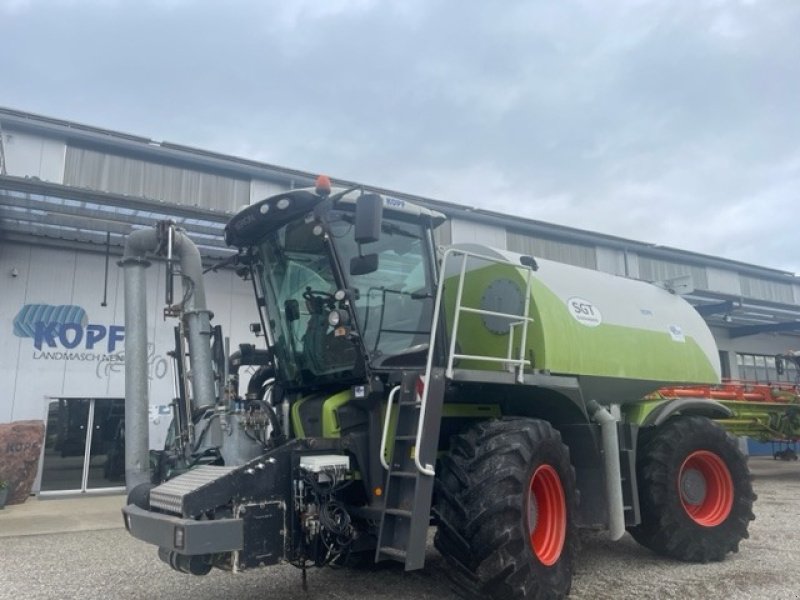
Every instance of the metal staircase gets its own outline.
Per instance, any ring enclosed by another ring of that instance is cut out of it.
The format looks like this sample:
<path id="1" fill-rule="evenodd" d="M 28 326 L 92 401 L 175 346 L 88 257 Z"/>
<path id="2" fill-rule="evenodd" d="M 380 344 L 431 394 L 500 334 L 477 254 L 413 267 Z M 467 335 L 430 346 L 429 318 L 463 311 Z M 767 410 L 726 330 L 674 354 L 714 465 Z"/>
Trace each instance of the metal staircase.
<path id="1" fill-rule="evenodd" d="M 419 371 L 404 372 L 400 385 L 392 390 L 387 404 L 381 453 L 381 459 L 388 473 L 384 491 L 385 502 L 380 525 L 376 561 L 390 559 L 404 563 L 406 571 L 424 567 L 427 532 L 430 522 L 430 509 L 434 483 L 433 470 L 437 449 L 444 391 L 444 374 L 442 368 L 432 370 L 424 381 Z M 388 432 L 393 415 L 396 419 L 393 441 L 388 461 L 386 457 Z M 399 394 L 396 413 L 393 408 L 393 399 Z M 418 462 L 427 467 L 425 473 L 417 467 Z M 421 401 L 426 395 L 428 400 L 426 405 Z M 424 384 L 427 390 L 421 389 Z"/>

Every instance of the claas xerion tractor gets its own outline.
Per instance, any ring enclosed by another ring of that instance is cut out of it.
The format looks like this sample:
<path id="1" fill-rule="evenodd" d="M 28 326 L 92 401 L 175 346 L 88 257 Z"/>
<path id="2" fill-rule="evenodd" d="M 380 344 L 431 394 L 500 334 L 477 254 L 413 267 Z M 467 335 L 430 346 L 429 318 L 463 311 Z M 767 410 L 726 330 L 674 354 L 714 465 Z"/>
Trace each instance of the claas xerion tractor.
<path id="1" fill-rule="evenodd" d="M 330 564 L 362 568 L 383 561 L 399 561 L 408 570 L 423 568 L 429 527 L 436 526 L 434 545 L 445 558 L 450 576 L 468 594 L 500 599 L 565 597 L 570 591 L 580 528 L 603 529 L 616 541 L 628 530 L 636 541 L 657 553 L 687 561 L 716 561 L 735 551 L 747 533 L 754 497 L 745 458 L 735 441 L 712 419 L 730 417 L 730 410 L 713 400 L 672 399 L 642 407 L 641 398 L 664 385 L 718 383 L 720 370 L 717 348 L 705 322 L 684 299 L 655 285 L 474 244 L 437 248 L 433 231 L 445 218 L 436 211 L 360 189 L 334 190 L 323 176 L 315 188 L 284 192 L 243 208 L 225 227 L 225 242 L 239 250 L 230 262 L 254 288 L 264 348 L 246 343 L 230 355 L 206 305 L 200 252 L 172 222 L 129 235 L 122 262 L 126 287 L 126 477 L 130 500 L 122 512 L 130 535 L 157 546 L 160 557 L 178 571 L 202 576 L 213 568 L 236 572 L 286 561 L 303 569 Z M 145 274 L 149 255 L 166 259 L 168 314 L 177 317 L 175 359 L 178 388 L 171 434 L 151 473 L 147 447 L 147 334 Z M 173 275 L 183 280 L 179 302 L 171 297 Z M 244 371 L 251 373 L 246 390 L 238 390 Z"/>

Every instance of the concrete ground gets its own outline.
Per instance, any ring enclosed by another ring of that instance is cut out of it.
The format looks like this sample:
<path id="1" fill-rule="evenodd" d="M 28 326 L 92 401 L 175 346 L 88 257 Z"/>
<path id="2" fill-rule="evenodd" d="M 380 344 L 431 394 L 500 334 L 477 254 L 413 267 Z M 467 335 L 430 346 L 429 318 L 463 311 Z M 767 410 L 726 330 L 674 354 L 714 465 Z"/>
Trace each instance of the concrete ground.
<path id="1" fill-rule="evenodd" d="M 0 512 L 0 538 L 63 533 L 112 529 L 119 529 L 123 527 L 120 511 L 125 502 L 125 497 L 122 493 L 113 495 L 87 496 L 47 499 L 29 498 L 24 504 L 7 506 Z"/>
<path id="2" fill-rule="evenodd" d="M 368 573 L 327 569 L 309 571 L 307 594 L 302 591 L 299 570 L 286 565 L 235 575 L 216 571 L 203 578 L 179 575 L 157 559 L 155 549 L 130 537 L 123 529 L 119 509 L 124 501 L 122 495 L 77 499 L 33 500 L 0 511 L 0 599 L 98 599 L 102 598 L 151 599 L 189 598 L 196 600 L 231 598 L 241 600 L 269 598 L 273 600 L 376 598 L 390 600 L 411 598 L 457 599 L 443 574 L 444 560 L 429 546 L 426 569 L 408 574 L 394 567 Z M 570 598 L 590 600 L 665 599 L 800 600 L 800 462 L 785 463 L 756 457 L 750 462 L 759 499 L 755 506 L 756 520 L 751 524 L 749 540 L 743 541 L 740 552 L 719 563 L 702 565 L 686 564 L 657 557 L 626 536 L 618 543 L 607 542 L 600 534 L 584 534 Z"/>

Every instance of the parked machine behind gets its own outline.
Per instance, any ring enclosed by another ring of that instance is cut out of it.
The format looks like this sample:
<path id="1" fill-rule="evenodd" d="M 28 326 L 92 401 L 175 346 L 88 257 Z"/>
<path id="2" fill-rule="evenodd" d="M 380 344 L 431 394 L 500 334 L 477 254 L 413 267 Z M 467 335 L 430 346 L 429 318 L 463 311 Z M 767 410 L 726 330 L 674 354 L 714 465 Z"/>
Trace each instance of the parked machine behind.
<path id="1" fill-rule="evenodd" d="M 226 226 L 226 242 L 237 249 L 235 268 L 253 283 L 266 349 L 244 346 L 228 360 L 205 303 L 200 257 L 194 245 L 172 224 L 130 235 L 123 260 L 126 285 L 126 471 L 130 502 L 123 510 L 128 532 L 158 547 L 161 558 L 180 571 L 200 575 L 214 568 L 238 571 L 285 561 L 304 569 L 328 564 L 363 566 L 386 560 L 400 561 L 407 570 L 423 568 L 428 528 L 436 525 L 435 547 L 448 559 L 450 576 L 468 593 L 491 598 L 561 598 L 569 593 L 576 557 L 578 528 L 604 529 L 616 540 L 628 530 L 639 543 L 660 554 L 687 561 L 720 561 L 746 537 L 754 496 L 745 459 L 733 438 L 711 419 L 730 417 L 730 410 L 709 399 L 650 401 L 642 411 L 641 398 L 666 385 L 718 383 L 720 370 L 715 342 L 701 317 L 683 299 L 653 285 L 477 245 L 435 246 L 433 232 L 444 215 L 404 201 L 354 189 L 333 192 L 323 176 L 315 188 L 281 193 L 243 209 Z M 160 254 L 183 281 L 183 297 L 167 311 L 178 318 L 176 358 L 180 395 L 175 401 L 174 436 L 159 458 L 156 483 L 150 483 L 146 441 L 147 386 L 144 271 L 150 254 Z M 256 369 L 244 394 L 237 389 L 242 364 Z"/>

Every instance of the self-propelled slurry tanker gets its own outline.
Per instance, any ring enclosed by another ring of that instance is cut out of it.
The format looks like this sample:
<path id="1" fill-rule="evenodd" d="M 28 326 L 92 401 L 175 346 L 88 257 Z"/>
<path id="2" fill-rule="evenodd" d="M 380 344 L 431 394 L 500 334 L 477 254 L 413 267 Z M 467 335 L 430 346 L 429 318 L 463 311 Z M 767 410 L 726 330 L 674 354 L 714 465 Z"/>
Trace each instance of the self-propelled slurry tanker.
<path id="1" fill-rule="evenodd" d="M 436 526 L 435 545 L 447 560 L 449 574 L 468 594 L 494 598 L 558 598 L 568 595 L 576 559 L 578 528 L 606 529 L 613 540 L 629 531 L 638 542 L 661 555 L 697 562 L 721 560 L 746 537 L 754 499 L 746 462 L 734 439 L 711 420 L 731 415 L 727 408 L 710 400 L 670 399 L 642 411 L 639 399 L 662 386 L 719 382 L 719 362 L 714 340 L 700 315 L 680 297 L 654 285 L 477 245 L 435 246 L 433 231 L 445 218 L 435 211 L 359 189 L 333 191 L 324 177 L 315 188 L 285 192 L 246 207 L 226 225 L 226 243 L 238 249 L 234 268 L 253 284 L 266 348 L 243 345 L 228 358 L 205 303 L 200 256 L 191 241 L 171 223 L 130 235 L 122 262 L 126 284 L 126 472 L 130 501 L 122 512 L 130 534 L 158 547 L 159 557 L 181 572 L 203 575 L 214 567 L 235 572 L 285 562 L 305 568 L 330 564 L 359 567 L 391 559 L 411 570 L 424 567 L 428 527 Z M 170 443 L 158 456 L 152 483 L 145 440 L 147 396 L 144 269 L 150 254 L 166 256 L 168 271 L 181 274 L 183 295 L 167 312 L 178 317 L 175 358 L 179 393 Z M 245 365 L 252 373 L 246 391 L 238 391 L 239 371 Z"/>

